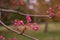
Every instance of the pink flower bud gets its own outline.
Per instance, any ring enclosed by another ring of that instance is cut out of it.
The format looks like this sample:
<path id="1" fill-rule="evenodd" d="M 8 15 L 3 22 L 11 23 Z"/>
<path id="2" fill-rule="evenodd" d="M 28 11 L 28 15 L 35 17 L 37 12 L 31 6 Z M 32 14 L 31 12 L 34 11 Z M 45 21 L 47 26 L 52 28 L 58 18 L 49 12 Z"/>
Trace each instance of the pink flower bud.
<path id="1" fill-rule="evenodd" d="M 17 0 L 13 0 L 12 3 L 12 4 L 17 5 L 18 5 L 18 1 Z"/>
<path id="2" fill-rule="evenodd" d="M 24 0 L 20 0 L 19 4 L 22 5 L 24 5 Z"/>
<path id="3" fill-rule="evenodd" d="M 57 6 L 57 9 L 60 10 L 60 6 Z"/>
<path id="4" fill-rule="evenodd" d="M 20 30 L 20 27 L 18 27 L 17 30 Z"/>
<path id="5" fill-rule="evenodd" d="M 31 29 L 32 27 L 31 23 L 28 23 L 28 25 Z"/>
<path id="6" fill-rule="evenodd" d="M 4 40 L 5 40 L 5 37 L 1 38 Z"/>
<path id="7" fill-rule="evenodd" d="M 24 22 L 21 20 L 20 22 L 22 26 L 24 26 Z"/>
<path id="8" fill-rule="evenodd" d="M 26 31 L 28 28 L 26 26 L 24 30 Z"/>
<path id="9" fill-rule="evenodd" d="M 50 17 L 53 17 L 55 14 L 51 12 L 50 15 Z"/>
<path id="10" fill-rule="evenodd" d="M 27 15 L 26 18 L 28 23 L 32 21 L 29 15 Z"/>
<path id="11" fill-rule="evenodd" d="M 8 40 L 13 40 L 10 38 L 8 38 Z"/>
<path id="12" fill-rule="evenodd" d="M 50 11 L 46 11 L 47 15 L 49 12 Z"/>
<path id="13" fill-rule="evenodd" d="M 14 20 L 14 23 L 17 23 L 18 21 L 19 20 Z"/>
<path id="14" fill-rule="evenodd" d="M 15 38 L 14 36 L 13 40 L 17 40 L 16 36 Z"/>
<path id="15" fill-rule="evenodd" d="M 60 14 L 56 15 L 60 18 Z"/>
<path id="16" fill-rule="evenodd" d="M 39 31 L 38 25 L 35 23 L 34 22 L 33 30 L 37 31 L 38 29 Z"/>
<path id="17" fill-rule="evenodd" d="M 1 36 L 0 34 L 0 38 L 3 38 L 2 34 Z"/>
<path id="18" fill-rule="evenodd" d="M 22 24 L 20 22 L 22 21 L 18 20 L 17 24 L 20 25 Z"/>
<path id="19" fill-rule="evenodd" d="M 12 24 L 15 26 L 17 26 L 17 23 Z"/>
<path id="20" fill-rule="evenodd" d="M 33 31 L 34 30 L 36 31 L 40 29 L 37 27 L 33 27 Z"/>

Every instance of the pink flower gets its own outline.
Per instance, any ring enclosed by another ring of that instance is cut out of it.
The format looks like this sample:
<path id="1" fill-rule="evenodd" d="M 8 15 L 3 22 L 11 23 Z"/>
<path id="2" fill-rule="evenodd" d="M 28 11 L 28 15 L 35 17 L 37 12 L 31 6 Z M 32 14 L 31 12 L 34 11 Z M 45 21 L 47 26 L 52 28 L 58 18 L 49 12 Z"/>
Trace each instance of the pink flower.
<path id="1" fill-rule="evenodd" d="M 60 6 L 57 6 L 57 9 L 60 10 Z"/>
<path id="2" fill-rule="evenodd" d="M 5 36 L 4 38 L 1 34 L 0 36 L 0 39 L 5 40 Z"/>
<path id="3" fill-rule="evenodd" d="M 24 0 L 20 0 L 19 4 L 22 5 L 24 5 Z"/>
<path id="4" fill-rule="evenodd" d="M 20 21 L 21 25 L 23 25 L 24 27 L 24 22 L 22 20 Z"/>
<path id="5" fill-rule="evenodd" d="M 14 20 L 14 21 L 13 25 L 16 26 L 17 26 L 17 24 L 18 20 Z"/>
<path id="6" fill-rule="evenodd" d="M 32 21 L 29 15 L 27 15 L 26 18 L 28 23 Z"/>
<path id="7" fill-rule="evenodd" d="M 17 27 L 17 30 L 20 30 L 20 27 Z"/>
<path id="8" fill-rule="evenodd" d="M 28 23 L 28 25 L 31 29 L 32 27 L 31 23 Z"/>
<path id="9" fill-rule="evenodd" d="M 1 38 L 4 40 L 5 40 L 5 37 Z"/>
<path id="10" fill-rule="evenodd" d="M 49 12 L 47 9 L 46 13 L 48 14 Z"/>
<path id="11" fill-rule="evenodd" d="M 0 38 L 3 38 L 2 34 L 1 36 L 0 34 Z"/>
<path id="12" fill-rule="evenodd" d="M 15 26 L 17 26 L 17 23 L 12 24 Z"/>
<path id="13" fill-rule="evenodd" d="M 54 13 L 54 9 L 50 7 L 48 10 L 50 12 Z"/>
<path id="14" fill-rule="evenodd" d="M 8 40 L 13 40 L 10 38 L 8 38 Z"/>
<path id="15" fill-rule="evenodd" d="M 15 38 L 14 36 L 13 40 L 17 40 L 16 36 Z"/>
<path id="16" fill-rule="evenodd" d="M 55 14 L 51 12 L 50 15 L 50 17 L 53 17 Z"/>
<path id="17" fill-rule="evenodd" d="M 13 0 L 12 3 L 12 4 L 17 5 L 18 5 L 18 4 L 17 0 Z"/>
<path id="18" fill-rule="evenodd" d="M 15 19 L 14 22 L 15 23 L 17 23 L 19 21 Z"/>
<path id="19" fill-rule="evenodd" d="M 37 31 L 38 29 L 39 31 L 38 25 L 35 23 L 34 22 L 33 30 Z"/>
<path id="20" fill-rule="evenodd" d="M 40 29 L 37 27 L 33 27 L 33 31 L 34 30 L 36 31 Z"/>
<path id="21" fill-rule="evenodd" d="M 17 23 L 19 25 L 21 25 L 21 21 L 19 19 Z"/>
<path id="22" fill-rule="evenodd" d="M 56 16 L 60 17 L 60 13 Z"/>

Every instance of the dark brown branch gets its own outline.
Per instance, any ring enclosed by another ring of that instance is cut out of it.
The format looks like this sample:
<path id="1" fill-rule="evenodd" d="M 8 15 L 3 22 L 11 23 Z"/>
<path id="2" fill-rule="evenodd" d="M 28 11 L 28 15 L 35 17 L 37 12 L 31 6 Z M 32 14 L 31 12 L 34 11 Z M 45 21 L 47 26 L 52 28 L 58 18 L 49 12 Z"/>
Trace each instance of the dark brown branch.
<path id="1" fill-rule="evenodd" d="M 29 38 L 33 40 L 39 40 L 26 34 L 25 33 L 21 34 L 21 32 L 19 32 L 15 30 L 14 30 L 8 26 L 6 25 L 0 20 L 0 22 L 3 26 L 9 30 L 14 32 L 18 34 L 19 35 L 21 35 Z"/>
<path id="2" fill-rule="evenodd" d="M 39 17 L 44 17 L 49 18 L 51 16 L 47 15 L 35 15 L 29 14 L 25 14 L 21 12 L 9 9 L 0 9 L 0 11 L 12 12 L 17 13 L 21 15 L 25 15 L 26 16 L 27 15 Z"/>

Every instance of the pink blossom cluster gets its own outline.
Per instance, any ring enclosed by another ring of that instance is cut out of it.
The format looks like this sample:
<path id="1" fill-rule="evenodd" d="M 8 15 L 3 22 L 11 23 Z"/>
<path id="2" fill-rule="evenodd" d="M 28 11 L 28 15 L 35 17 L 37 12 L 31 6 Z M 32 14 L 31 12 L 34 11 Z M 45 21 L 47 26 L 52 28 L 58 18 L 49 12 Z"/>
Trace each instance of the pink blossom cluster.
<path id="1" fill-rule="evenodd" d="M 14 26 L 20 26 L 20 25 L 24 26 L 24 22 L 21 20 L 14 20 Z"/>
<path id="2" fill-rule="evenodd" d="M 28 23 L 32 21 L 29 15 L 28 16 L 27 14 L 26 19 Z"/>
<path id="3" fill-rule="evenodd" d="M 37 24 L 38 23 L 35 23 L 31 24 L 32 19 L 31 19 L 29 15 L 28 15 L 24 18 L 26 18 L 28 24 L 27 25 L 28 27 L 25 27 L 25 31 L 26 30 L 29 28 L 30 28 L 36 31 L 40 29 L 39 28 Z M 24 26 L 25 25 L 23 21 L 21 20 L 14 20 L 14 26 L 18 26 L 17 29 L 20 30 L 20 26 L 19 28 L 20 25 Z"/>
<path id="4" fill-rule="evenodd" d="M 0 35 L 0 40 L 7 40 L 4 36 Z M 8 38 L 8 40 L 17 40 L 17 38 L 15 37 L 13 38 Z"/>
<path id="5" fill-rule="evenodd" d="M 45 12 L 51 16 L 49 17 L 53 17 L 55 15 L 54 10 L 52 7 L 48 7 L 50 8 Z M 58 9 L 57 17 L 60 17 L 60 6 L 55 7 Z"/>
<path id="6" fill-rule="evenodd" d="M 46 12 L 47 13 L 49 13 L 50 17 L 52 17 L 56 14 L 54 14 L 54 9 L 50 7 Z"/>
<path id="7" fill-rule="evenodd" d="M 24 5 L 24 0 L 12 0 L 12 4 L 17 5 Z"/>

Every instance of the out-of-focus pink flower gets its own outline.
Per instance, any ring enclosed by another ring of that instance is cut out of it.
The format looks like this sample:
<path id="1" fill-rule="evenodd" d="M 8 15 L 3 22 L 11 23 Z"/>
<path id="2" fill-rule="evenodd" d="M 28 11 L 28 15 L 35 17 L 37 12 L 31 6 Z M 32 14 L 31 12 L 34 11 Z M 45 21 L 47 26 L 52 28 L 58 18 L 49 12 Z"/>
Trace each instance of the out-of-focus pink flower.
<path id="1" fill-rule="evenodd" d="M 28 29 L 29 28 L 25 27 L 24 30 L 27 31 Z"/>
<path id="2" fill-rule="evenodd" d="M 50 15 L 50 17 L 53 17 L 55 14 L 51 12 Z"/>
<path id="3" fill-rule="evenodd" d="M 14 22 L 15 23 L 17 23 L 19 21 L 15 19 Z"/>
<path id="4" fill-rule="evenodd" d="M 22 24 L 20 22 L 22 21 L 18 20 L 17 24 L 20 25 Z"/>
<path id="5" fill-rule="evenodd" d="M 47 9 L 46 13 L 49 14 L 49 11 Z"/>
<path id="6" fill-rule="evenodd" d="M 14 21 L 13 25 L 16 26 L 17 26 L 17 24 L 18 20 L 14 20 Z"/>
<path id="7" fill-rule="evenodd" d="M 1 38 L 4 40 L 5 40 L 5 37 Z"/>
<path id="8" fill-rule="evenodd" d="M 0 39 L 5 40 L 5 36 L 4 38 L 1 34 L 0 36 Z"/>
<path id="9" fill-rule="evenodd" d="M 8 40 L 13 40 L 10 38 L 8 38 Z"/>
<path id="10" fill-rule="evenodd" d="M 16 36 L 15 38 L 14 36 L 13 40 L 17 40 Z"/>
<path id="11" fill-rule="evenodd" d="M 32 21 L 29 15 L 27 15 L 26 18 L 28 23 Z"/>
<path id="12" fill-rule="evenodd" d="M 40 29 L 37 27 L 33 27 L 33 31 L 34 30 L 36 31 Z"/>
<path id="13" fill-rule="evenodd" d="M 60 12 L 57 16 L 60 18 Z"/>
<path id="14" fill-rule="evenodd" d="M 17 5 L 18 5 L 18 1 L 16 0 L 12 0 L 12 4 Z"/>
<path id="15" fill-rule="evenodd" d="M 0 34 L 0 38 L 3 38 L 2 34 L 1 36 Z"/>
<path id="16" fill-rule="evenodd" d="M 28 23 L 28 25 L 31 29 L 32 27 L 31 23 Z"/>
<path id="17" fill-rule="evenodd" d="M 24 22 L 21 20 L 20 22 L 22 26 L 24 26 Z"/>
<path id="18" fill-rule="evenodd" d="M 17 23 L 12 24 L 15 26 L 17 26 Z"/>
<path id="19" fill-rule="evenodd" d="M 20 0 L 19 4 L 22 5 L 24 5 L 24 0 Z"/>
<path id="20" fill-rule="evenodd" d="M 52 12 L 53 14 L 54 10 L 53 8 L 49 8 L 49 10 L 48 8 L 49 12 Z"/>
<path id="21" fill-rule="evenodd" d="M 60 6 L 55 7 L 59 10 L 60 10 Z"/>
<path id="22" fill-rule="evenodd" d="M 39 31 L 39 28 L 37 24 L 35 23 L 34 22 L 33 30 L 37 31 L 38 29 Z"/>
<path id="23" fill-rule="evenodd" d="M 20 27 L 17 27 L 17 30 L 20 30 Z"/>

